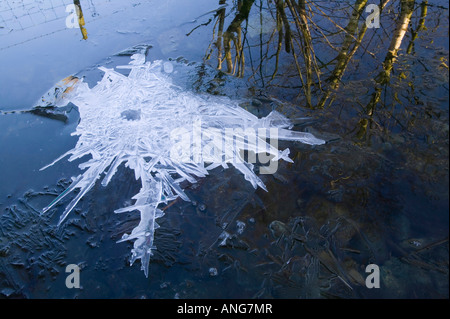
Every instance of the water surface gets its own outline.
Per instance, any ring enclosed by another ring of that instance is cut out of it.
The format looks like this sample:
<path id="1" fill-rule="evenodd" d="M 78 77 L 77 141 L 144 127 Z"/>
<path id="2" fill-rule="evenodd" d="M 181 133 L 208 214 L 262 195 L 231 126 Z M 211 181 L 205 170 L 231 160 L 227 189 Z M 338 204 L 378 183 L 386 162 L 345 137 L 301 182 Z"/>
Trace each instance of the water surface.
<path id="1" fill-rule="evenodd" d="M 47 1 L 25 2 L 20 7 L 8 0 L 0 4 L 0 148 L 0 296 L 12 298 L 428 298 L 448 298 L 448 99 L 448 3 L 444 1 L 384 1 L 379 28 L 366 28 L 368 1 L 355 0 L 322 2 L 245 0 L 237 1 L 82 1 L 87 40 L 78 28 L 68 29 L 65 25 L 67 0 L 49 8 Z M 54 84 L 68 75 L 83 76 L 92 86 L 102 77 L 98 65 L 109 67 L 127 63 L 134 45 L 148 46 L 147 59 L 177 59 L 187 67 L 174 81 L 189 91 L 241 98 L 243 107 L 262 117 L 274 108 L 292 118 L 309 116 L 311 120 L 299 122 L 294 129 L 311 132 L 330 142 L 318 148 L 283 141 L 279 148 L 289 147 L 294 164 L 280 163 L 276 174 L 262 176 L 269 191 L 254 190 L 237 171 L 216 169 L 196 185 L 184 185 L 193 203 L 178 201 L 166 209 L 155 239 L 158 250 L 150 265 L 150 276 L 146 280 L 138 265 L 127 265 L 131 244 L 114 243 L 139 222 L 136 214 L 113 215 L 114 208 L 125 206 L 140 186 L 124 166 L 107 189 L 97 184 L 60 228 L 55 225 L 68 200 L 43 216 L 39 212 L 70 184 L 70 177 L 80 174 L 76 164 L 62 161 L 44 172 L 38 170 L 75 145 L 76 137 L 71 136 L 80 118 L 73 108 L 63 120 L 26 112 Z M 66 264 L 80 264 L 82 290 L 65 288 Z M 368 289 L 365 285 L 367 264 L 380 266 L 381 289 Z"/>

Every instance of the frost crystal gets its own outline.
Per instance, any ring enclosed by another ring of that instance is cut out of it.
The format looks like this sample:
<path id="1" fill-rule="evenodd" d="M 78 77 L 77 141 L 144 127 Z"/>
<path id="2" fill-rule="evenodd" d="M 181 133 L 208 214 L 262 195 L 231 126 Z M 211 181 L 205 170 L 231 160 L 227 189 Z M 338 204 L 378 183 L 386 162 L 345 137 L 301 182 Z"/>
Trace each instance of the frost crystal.
<path id="1" fill-rule="evenodd" d="M 170 77 L 176 75 L 170 62 L 145 62 L 145 55 L 135 54 L 129 64 L 117 68 L 130 69 L 128 77 L 109 68 L 99 67 L 106 74 L 92 89 L 81 80 L 71 87 L 70 93 L 64 96 L 64 103 L 72 102 L 79 108 L 80 122 L 73 135 L 78 135 L 79 139 L 75 147 L 43 169 L 68 155 L 71 161 L 90 154 L 92 158 L 78 166 L 85 171 L 73 179 L 72 184 L 43 211 L 47 211 L 76 188 L 80 190 L 61 215 L 59 223 L 63 221 L 80 200 L 94 185 L 101 176 L 103 186 L 108 185 L 121 163 L 134 171 L 136 180 L 140 180 L 141 190 L 132 198 L 136 200 L 133 205 L 114 211 L 118 213 L 140 211 L 140 223 L 130 234 L 124 234 L 120 241 L 134 240 L 130 264 L 140 258 L 142 271 L 148 276 L 148 267 L 154 244 L 154 233 L 158 226 L 155 220 L 163 216 L 163 211 L 158 208 L 161 203 L 166 203 L 179 197 L 186 201 L 190 201 L 180 185 L 184 180 L 194 184 L 197 178 L 206 176 L 210 170 L 218 166 L 234 165 L 254 187 L 267 188 L 253 171 L 254 165 L 241 154 L 242 149 L 256 154 L 267 153 L 272 156 L 267 160 L 271 162 L 281 159 L 289 161 L 289 149 L 282 151 L 267 142 L 268 132 L 275 133 L 277 139 L 294 140 L 313 145 L 325 143 L 309 133 L 289 131 L 291 124 L 287 118 L 275 111 L 261 119 L 241 108 L 236 101 L 216 96 L 205 96 L 188 92 L 173 84 Z M 59 95 L 57 103 L 63 104 Z"/>

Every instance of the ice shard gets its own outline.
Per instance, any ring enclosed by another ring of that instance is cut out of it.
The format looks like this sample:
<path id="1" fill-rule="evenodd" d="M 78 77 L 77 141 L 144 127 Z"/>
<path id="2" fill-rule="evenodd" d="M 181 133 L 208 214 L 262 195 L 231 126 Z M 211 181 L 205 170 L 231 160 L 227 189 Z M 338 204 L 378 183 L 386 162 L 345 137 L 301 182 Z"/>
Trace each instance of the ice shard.
<path id="1" fill-rule="evenodd" d="M 108 185 L 121 164 L 133 170 L 136 178 L 141 184 L 141 190 L 132 198 L 136 201 L 131 206 L 117 209 L 116 213 L 135 211 L 140 213 L 140 224 L 129 234 L 124 234 L 120 241 L 133 240 L 134 244 L 131 254 L 130 263 L 140 259 L 142 269 L 147 277 L 150 258 L 154 247 L 154 235 L 158 225 L 155 220 L 164 214 L 158 207 L 179 197 L 189 202 L 188 197 L 180 185 L 184 180 L 194 184 L 198 178 L 205 177 L 210 170 L 218 166 L 228 167 L 233 164 L 254 187 L 266 187 L 253 170 L 255 164 L 243 157 L 241 151 L 245 150 L 257 153 L 269 153 L 273 161 L 281 159 L 289 160 L 289 150 L 280 151 L 267 141 L 268 134 L 261 136 L 259 132 L 276 130 L 277 138 L 301 142 L 312 145 L 318 145 L 326 143 L 309 133 L 291 131 L 290 121 L 276 110 L 261 119 L 240 107 L 237 101 L 224 97 L 196 94 L 173 84 L 171 77 L 177 75 L 173 68 L 163 61 L 146 62 L 143 54 L 134 54 L 129 64 L 117 68 L 131 70 L 127 76 L 113 69 L 99 67 L 105 76 L 92 89 L 83 81 L 70 79 L 70 90 L 57 96 L 57 107 L 70 102 L 78 107 L 81 121 L 73 134 L 79 136 L 76 146 L 47 167 L 66 156 L 71 161 L 90 154 L 92 158 L 79 165 L 85 171 L 73 179 L 72 185 L 42 211 L 47 211 L 76 188 L 79 192 L 66 208 L 60 219 L 60 224 L 84 195 L 89 191 L 102 176 L 101 185 Z"/>

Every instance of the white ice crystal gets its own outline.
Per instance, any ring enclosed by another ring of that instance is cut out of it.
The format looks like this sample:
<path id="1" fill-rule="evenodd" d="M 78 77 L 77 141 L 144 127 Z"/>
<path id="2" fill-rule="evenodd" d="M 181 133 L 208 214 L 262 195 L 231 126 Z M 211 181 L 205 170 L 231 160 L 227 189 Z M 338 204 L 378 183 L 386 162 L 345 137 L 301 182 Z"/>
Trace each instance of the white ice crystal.
<path id="1" fill-rule="evenodd" d="M 206 176 L 209 170 L 221 165 L 225 168 L 230 164 L 235 166 L 253 186 L 265 189 L 263 182 L 253 171 L 254 165 L 243 159 L 240 148 L 257 154 L 264 152 L 272 155 L 271 161 L 282 159 L 289 161 L 289 149 L 281 151 L 267 142 L 268 135 L 257 135 L 254 139 L 249 137 L 251 131 L 258 132 L 275 128 L 278 139 L 293 140 L 313 145 L 325 143 L 309 133 L 289 131 L 291 124 L 287 118 L 275 111 L 261 119 L 243 109 L 237 102 L 227 98 L 196 94 L 182 89 L 173 84 L 171 78 L 174 74 L 172 66 L 161 61 L 145 62 L 145 55 L 135 54 L 129 64 L 117 68 L 130 69 L 130 74 L 126 76 L 112 69 L 99 67 L 106 74 L 91 90 L 81 79 L 74 85 L 71 92 L 64 96 L 64 103 L 72 102 L 79 108 L 80 122 L 73 135 L 78 135 L 79 139 L 75 147 L 43 169 L 70 154 L 69 162 L 90 154 L 91 159 L 78 166 L 85 171 L 73 179 L 72 184 L 43 211 L 47 211 L 75 189 L 81 190 L 66 208 L 60 219 L 60 224 L 101 176 L 103 186 L 108 185 L 121 163 L 134 171 L 136 180 L 140 180 L 141 190 L 132 198 L 136 200 L 133 205 L 114 211 L 118 213 L 140 211 L 140 221 L 130 234 L 124 234 L 120 241 L 134 240 L 130 264 L 140 258 L 142 271 L 148 276 L 148 267 L 154 244 L 154 234 L 159 225 L 154 220 L 163 216 L 163 211 L 158 208 L 161 203 L 166 203 L 179 197 L 188 202 L 188 197 L 180 186 L 181 182 L 195 183 L 197 178 Z M 222 132 L 233 129 L 233 136 Z"/>

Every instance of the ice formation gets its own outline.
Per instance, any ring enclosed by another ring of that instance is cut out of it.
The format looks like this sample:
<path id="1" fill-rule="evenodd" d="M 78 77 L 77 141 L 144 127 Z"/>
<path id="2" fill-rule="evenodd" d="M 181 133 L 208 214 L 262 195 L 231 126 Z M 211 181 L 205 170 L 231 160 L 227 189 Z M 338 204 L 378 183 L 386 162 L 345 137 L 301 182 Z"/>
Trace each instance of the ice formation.
<path id="1" fill-rule="evenodd" d="M 157 207 L 179 197 L 186 201 L 190 201 L 180 185 L 184 180 L 194 184 L 197 178 L 205 177 L 211 169 L 220 166 L 227 168 L 229 164 L 234 165 L 255 188 L 259 187 L 266 189 L 262 181 L 253 171 L 254 165 L 242 157 L 241 148 L 258 154 L 264 152 L 271 154 L 271 161 L 282 159 L 289 161 L 289 149 L 281 151 L 266 141 L 269 135 L 256 134 L 254 139 L 249 132 L 262 132 L 276 129 L 277 139 L 298 141 L 313 145 L 325 143 L 309 133 L 290 131 L 291 124 L 287 118 L 275 111 L 261 119 L 240 107 L 237 101 L 222 97 L 202 95 L 187 91 L 173 84 L 171 78 L 174 69 L 161 61 L 146 62 L 144 54 L 134 54 L 129 64 L 116 68 L 131 69 L 128 76 L 111 69 L 100 67 L 105 76 L 92 89 L 82 80 L 69 79 L 70 89 L 65 89 L 66 94 L 57 96 L 57 104 L 62 105 L 71 102 L 79 108 L 80 122 L 73 134 L 79 136 L 76 146 L 43 169 L 70 154 L 69 162 L 90 154 L 91 159 L 79 165 L 84 172 L 73 178 L 73 183 L 42 212 L 46 212 L 75 189 L 80 191 L 66 208 L 60 218 L 60 224 L 100 177 L 103 186 L 108 185 L 121 163 L 134 171 L 136 180 L 140 180 L 141 190 L 132 198 L 136 201 L 131 206 L 118 209 L 114 213 L 140 211 L 140 221 L 130 234 L 124 234 L 119 242 L 134 240 L 130 263 L 140 259 L 142 269 L 147 277 L 149 262 L 154 248 L 154 234 L 159 225 L 154 221 L 165 214 Z M 234 135 L 222 133 L 231 129 Z"/>

